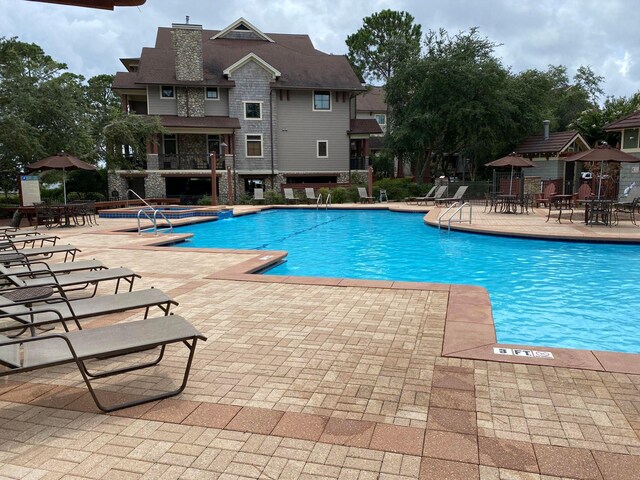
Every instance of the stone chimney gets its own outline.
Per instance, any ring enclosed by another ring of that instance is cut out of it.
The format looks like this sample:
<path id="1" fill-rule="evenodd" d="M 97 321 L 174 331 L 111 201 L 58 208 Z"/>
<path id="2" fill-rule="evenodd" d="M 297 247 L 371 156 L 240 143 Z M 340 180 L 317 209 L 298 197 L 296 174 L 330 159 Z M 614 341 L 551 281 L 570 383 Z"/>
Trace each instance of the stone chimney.
<path id="1" fill-rule="evenodd" d="M 203 81 L 203 62 L 202 39 L 202 25 L 182 24 L 172 24 L 172 31 L 175 54 L 175 66 L 176 80 L 183 81 Z"/>
<path id="2" fill-rule="evenodd" d="M 550 133 L 549 132 L 550 122 L 549 120 L 545 120 L 543 121 L 544 133 L 544 141 L 549 140 Z"/>

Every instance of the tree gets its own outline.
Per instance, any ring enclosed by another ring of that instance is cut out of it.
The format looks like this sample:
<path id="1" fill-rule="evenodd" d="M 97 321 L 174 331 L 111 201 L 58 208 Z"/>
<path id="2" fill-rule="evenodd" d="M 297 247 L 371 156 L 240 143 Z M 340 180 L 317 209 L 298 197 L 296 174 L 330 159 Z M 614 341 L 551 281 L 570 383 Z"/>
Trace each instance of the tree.
<path id="1" fill-rule="evenodd" d="M 140 168 L 146 160 L 146 149 L 148 143 L 154 141 L 158 135 L 166 132 L 160 121 L 159 117 L 120 113 L 115 119 L 104 127 L 103 131 L 107 149 L 106 161 L 108 169 L 112 170 L 117 168 L 128 169 Z"/>
<path id="2" fill-rule="evenodd" d="M 399 156 L 413 160 L 417 181 L 430 174 L 430 170 L 435 169 L 437 174 L 446 174 L 445 156 L 455 152 L 471 160 L 475 165 L 492 154 L 495 146 L 502 143 L 505 130 L 509 132 L 514 113 L 510 101 L 508 85 L 510 73 L 493 54 L 496 45 L 488 39 L 479 35 L 477 29 L 473 28 L 467 32 L 461 32 L 451 37 L 445 30 L 431 31 L 427 34 L 425 43 L 426 51 L 421 58 L 407 62 L 399 68 L 387 85 L 387 100 L 394 112 L 390 133 L 390 144 Z"/>
<path id="3" fill-rule="evenodd" d="M 596 145 L 598 142 L 603 140 L 614 146 L 620 139 L 620 134 L 616 132 L 605 132 L 603 127 L 608 124 L 634 112 L 640 110 L 640 92 L 637 93 L 630 97 L 607 97 L 602 107 L 596 105 L 581 112 L 578 116 L 572 123 L 570 127 L 578 130 L 591 145 Z"/>
<path id="4" fill-rule="evenodd" d="M 387 9 L 363 19 L 363 26 L 355 33 L 347 37 L 348 57 L 355 69 L 362 78 L 369 78 L 373 80 L 381 80 L 384 84 L 390 79 L 397 68 L 405 62 L 418 56 L 420 52 L 421 26 L 414 24 L 414 17 L 406 12 L 400 12 Z"/>
<path id="5" fill-rule="evenodd" d="M 3 37 L 0 41 L 0 132 L 0 164 L 3 171 L 3 189 L 15 189 L 15 180 L 25 164 L 64 150 L 86 159 L 91 159 L 92 143 L 88 125 L 89 105 L 84 94 L 83 77 L 65 71 L 67 65 L 55 61 L 37 45 L 21 42 L 14 38 L 7 39 Z"/>
<path id="6" fill-rule="evenodd" d="M 114 75 L 99 75 L 93 77 L 87 82 L 86 93 L 90 108 L 89 117 L 90 117 L 91 135 L 93 139 L 95 155 L 101 159 L 106 160 L 107 154 L 107 148 L 104 130 L 105 126 L 109 124 L 119 117 L 121 110 L 121 102 L 119 96 L 113 92 L 111 86 L 114 79 Z"/>

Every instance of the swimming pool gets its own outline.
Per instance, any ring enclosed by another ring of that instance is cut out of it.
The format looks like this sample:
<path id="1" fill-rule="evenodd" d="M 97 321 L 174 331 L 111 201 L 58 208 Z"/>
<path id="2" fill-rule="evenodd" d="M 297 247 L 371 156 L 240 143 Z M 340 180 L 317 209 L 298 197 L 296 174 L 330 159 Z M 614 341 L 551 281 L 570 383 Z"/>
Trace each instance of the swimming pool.
<path id="1" fill-rule="evenodd" d="M 640 353 L 640 296 L 637 289 L 640 284 L 640 246 L 533 240 L 455 232 L 442 232 L 423 223 L 421 214 L 358 210 L 273 210 L 254 215 L 176 228 L 174 232 L 193 232 L 192 241 L 175 246 L 279 250 L 289 251 L 287 261 L 266 274 L 418 281 L 478 285 L 487 288 L 490 294 L 498 340 L 503 343 Z"/>

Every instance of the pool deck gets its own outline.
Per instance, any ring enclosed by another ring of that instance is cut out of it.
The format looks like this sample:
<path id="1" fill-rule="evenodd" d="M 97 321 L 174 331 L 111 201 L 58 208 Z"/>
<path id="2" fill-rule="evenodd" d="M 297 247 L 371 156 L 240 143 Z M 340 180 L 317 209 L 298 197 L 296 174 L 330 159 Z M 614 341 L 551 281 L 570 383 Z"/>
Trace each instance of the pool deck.
<path id="1" fill-rule="evenodd" d="M 459 285 L 262 276 L 249 274 L 286 253 L 191 249 L 169 250 L 154 245 L 155 237 L 117 231 L 135 226 L 135 219 L 100 219 L 100 226 L 49 230 L 82 249 L 77 259 L 97 258 L 110 266 L 127 266 L 143 276 L 134 288 L 156 286 L 181 303 L 173 310 L 193 323 L 209 340 L 198 347 L 189 384 L 179 397 L 106 415 L 98 414 L 75 367 L 63 366 L 0 379 L 0 478 L 182 478 L 483 479 L 637 479 L 640 468 L 640 356 L 541 348 L 554 354 L 553 360 L 492 354 L 496 339 L 486 290 Z M 625 221 L 620 227 L 588 227 L 578 223 L 546 221 L 546 213 L 539 209 L 529 215 L 488 214 L 474 206 L 471 230 L 505 234 L 640 242 L 640 229 Z M 169 349 L 166 366 L 101 383 L 102 393 L 118 399 L 160 390 L 180 378 L 181 350 Z M 102 317 L 88 323 L 88 327 L 141 318 L 139 314 Z M 390 203 L 374 207 L 411 211 L 416 206 Z M 424 219 L 431 224 L 438 215 L 432 210 Z M 237 207 L 237 213 L 255 211 L 256 207 Z"/>

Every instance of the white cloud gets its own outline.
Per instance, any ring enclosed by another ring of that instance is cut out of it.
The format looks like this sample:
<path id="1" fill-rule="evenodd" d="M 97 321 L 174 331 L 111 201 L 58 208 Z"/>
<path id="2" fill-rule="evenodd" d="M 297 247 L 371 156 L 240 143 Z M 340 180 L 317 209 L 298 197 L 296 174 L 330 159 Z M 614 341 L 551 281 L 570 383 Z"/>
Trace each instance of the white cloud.
<path id="1" fill-rule="evenodd" d="M 70 71 L 88 76 L 123 70 L 118 58 L 139 55 L 142 47 L 153 46 L 157 27 L 185 22 L 185 15 L 190 15 L 190 21 L 210 29 L 221 29 L 242 16 L 267 33 L 308 33 L 317 48 L 328 53 L 346 54 L 345 38 L 361 27 L 363 18 L 384 8 L 409 11 L 425 31 L 442 27 L 452 33 L 478 26 L 480 34 L 501 45 L 496 51 L 506 65 L 517 71 L 530 68 L 545 69 L 550 64 L 567 66 L 571 76 L 580 65 L 590 65 L 596 73 L 605 77 L 605 90 L 608 95 L 629 96 L 640 90 L 640 67 L 633 60 L 640 55 L 640 44 L 637 40 L 637 27 L 640 23 L 640 9 L 636 0 L 610 0 L 604 3 L 599 0 L 539 0 L 535 2 L 506 0 L 351 0 L 231 0 L 224 2 L 149 0 L 139 8 L 117 8 L 113 12 L 15 0 L 3 0 L 3 14 L 0 18 L 0 31 L 5 37 L 17 36 L 21 40 L 38 44 L 55 59 L 68 64 Z"/>

